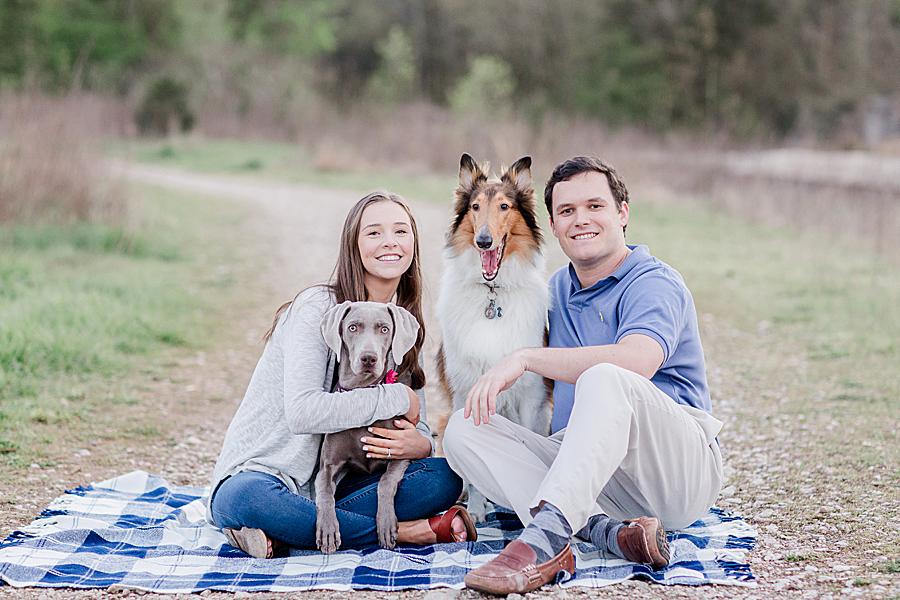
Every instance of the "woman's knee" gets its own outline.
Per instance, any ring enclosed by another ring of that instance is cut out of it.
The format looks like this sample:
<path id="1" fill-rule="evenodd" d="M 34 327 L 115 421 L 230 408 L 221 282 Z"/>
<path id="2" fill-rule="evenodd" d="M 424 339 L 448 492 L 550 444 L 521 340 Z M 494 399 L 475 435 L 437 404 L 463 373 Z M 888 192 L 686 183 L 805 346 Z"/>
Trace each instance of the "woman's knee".
<path id="1" fill-rule="evenodd" d="M 437 510 L 444 510 L 453 504 L 459 497 L 462 491 L 463 483 L 460 477 L 450 466 L 446 458 L 431 457 L 424 460 L 430 481 L 427 489 L 434 497 L 434 501 L 437 506 Z M 423 489 L 419 493 L 426 493 Z"/>
<path id="2" fill-rule="evenodd" d="M 282 483 L 273 476 L 261 473 L 246 471 L 237 474 L 229 478 L 221 484 L 213 499 L 213 513 L 246 525 L 262 512 L 266 511 L 270 507 L 274 496 L 287 490 Z"/>
<path id="3" fill-rule="evenodd" d="M 447 496 L 451 498 L 452 503 L 462 494 L 463 482 L 461 478 L 450 466 L 448 462 L 445 458 L 434 458 L 435 469 L 439 475 L 439 479 L 443 485 L 441 486 Z"/>

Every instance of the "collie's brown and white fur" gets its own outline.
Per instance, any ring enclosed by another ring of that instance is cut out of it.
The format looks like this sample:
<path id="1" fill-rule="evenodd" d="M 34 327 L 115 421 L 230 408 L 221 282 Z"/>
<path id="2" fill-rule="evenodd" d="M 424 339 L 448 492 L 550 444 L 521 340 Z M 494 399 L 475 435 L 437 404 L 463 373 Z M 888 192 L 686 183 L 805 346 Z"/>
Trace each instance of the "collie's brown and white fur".
<path id="1" fill-rule="evenodd" d="M 530 157 L 520 158 L 497 179 L 488 176 L 469 154 L 463 154 L 460 161 L 459 184 L 455 196 L 455 214 L 448 233 L 437 313 L 442 333 L 442 343 L 438 356 L 438 370 L 441 383 L 452 402 L 454 411 L 463 407 L 468 393 L 479 377 L 502 358 L 521 348 L 545 345 L 549 294 L 542 251 L 542 233 L 537 223 Z M 542 435 L 549 434 L 551 405 L 548 389 L 542 376 L 528 372 L 497 398 L 497 413 Z M 471 489 L 469 510 L 477 518 L 483 517 L 483 498 L 473 498 Z M 486 314 L 492 297 L 497 314 L 491 319 Z"/>

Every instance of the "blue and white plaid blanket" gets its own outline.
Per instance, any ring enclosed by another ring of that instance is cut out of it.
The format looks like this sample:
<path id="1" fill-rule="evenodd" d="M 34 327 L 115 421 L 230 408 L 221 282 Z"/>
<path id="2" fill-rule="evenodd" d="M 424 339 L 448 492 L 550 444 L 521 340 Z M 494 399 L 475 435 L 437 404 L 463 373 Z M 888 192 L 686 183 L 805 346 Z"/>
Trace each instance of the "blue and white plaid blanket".
<path id="1" fill-rule="evenodd" d="M 479 542 L 398 548 L 394 551 L 375 548 L 359 551 L 342 551 L 330 556 L 310 551 L 292 551 L 288 557 L 264 560 L 253 559 L 227 544 L 225 535 L 205 521 L 204 498 L 207 488 L 171 486 L 163 479 L 138 470 L 117 478 L 72 490 L 53 501 L 37 520 L 0 543 L 0 579 L 16 587 L 131 588 L 164 593 L 199 592 L 208 589 L 231 591 L 282 591 L 320 589 L 342 590 L 367 589 L 390 591 L 409 589 L 462 588 L 465 573 L 492 558 L 508 541 L 517 537 L 521 525 L 513 513 L 502 510 L 492 513 L 484 527 L 479 528 Z M 576 544 L 577 574 L 560 584 L 564 586 L 601 587 L 636 577 L 664 584 L 752 584 L 754 579 L 746 558 L 755 543 L 756 533 L 745 521 L 715 508 L 705 518 L 669 536 L 673 556 L 672 565 L 661 571 L 599 554 L 590 543 Z"/>

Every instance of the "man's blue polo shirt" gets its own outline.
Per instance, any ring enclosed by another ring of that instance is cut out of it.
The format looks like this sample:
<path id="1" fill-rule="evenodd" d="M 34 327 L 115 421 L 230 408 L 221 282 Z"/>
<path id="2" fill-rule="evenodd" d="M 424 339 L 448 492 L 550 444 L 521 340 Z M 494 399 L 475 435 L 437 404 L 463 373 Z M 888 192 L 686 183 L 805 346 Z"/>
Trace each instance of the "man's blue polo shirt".
<path id="1" fill-rule="evenodd" d="M 557 271 L 550 279 L 551 305 L 549 316 L 549 347 L 576 347 L 614 344 L 627 335 L 636 333 L 649 336 L 659 342 L 664 352 L 664 362 L 650 381 L 675 401 L 710 412 L 711 404 L 707 383 L 704 358 L 693 299 L 680 274 L 674 269 L 651 255 L 647 246 L 628 246 L 633 250 L 615 272 L 583 290 L 571 264 Z M 555 432 L 567 426 L 574 402 L 574 384 L 556 381 L 554 387 L 554 407 L 551 429 Z"/>

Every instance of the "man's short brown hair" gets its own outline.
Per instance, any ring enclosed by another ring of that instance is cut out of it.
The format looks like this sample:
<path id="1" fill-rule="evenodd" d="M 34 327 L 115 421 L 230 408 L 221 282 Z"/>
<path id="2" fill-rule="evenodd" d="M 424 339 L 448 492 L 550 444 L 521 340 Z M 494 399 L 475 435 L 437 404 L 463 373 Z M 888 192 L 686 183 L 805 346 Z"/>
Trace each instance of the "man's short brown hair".
<path id="1" fill-rule="evenodd" d="M 552 207 L 552 195 L 555 185 L 560 182 L 566 181 L 579 174 L 592 171 L 604 174 L 616 203 L 617 209 L 621 209 L 622 202 L 629 202 L 628 191 L 624 183 L 619 177 L 615 169 L 598 158 L 589 156 L 578 156 L 560 163 L 553 171 L 545 186 L 544 197 L 546 207 L 552 221 L 553 218 Z"/>

